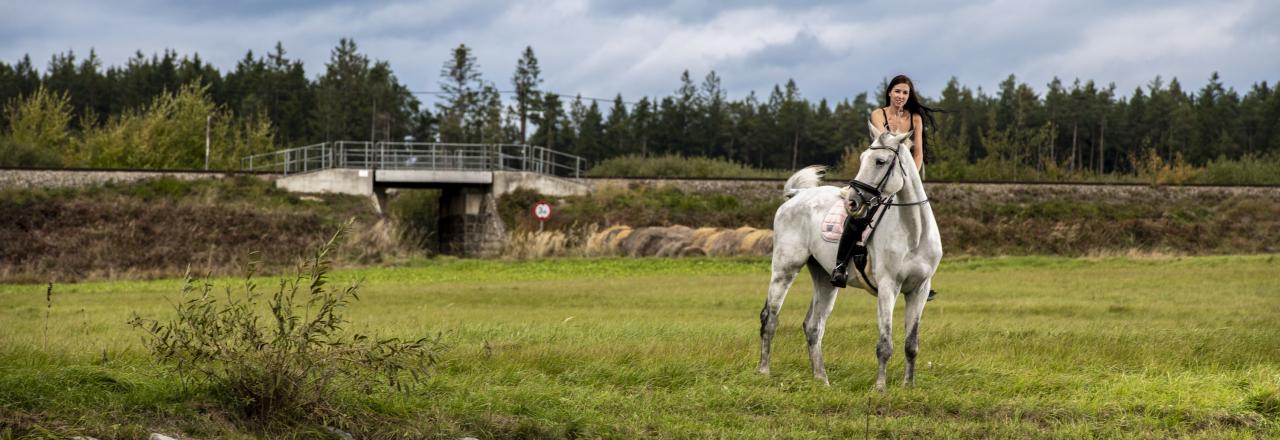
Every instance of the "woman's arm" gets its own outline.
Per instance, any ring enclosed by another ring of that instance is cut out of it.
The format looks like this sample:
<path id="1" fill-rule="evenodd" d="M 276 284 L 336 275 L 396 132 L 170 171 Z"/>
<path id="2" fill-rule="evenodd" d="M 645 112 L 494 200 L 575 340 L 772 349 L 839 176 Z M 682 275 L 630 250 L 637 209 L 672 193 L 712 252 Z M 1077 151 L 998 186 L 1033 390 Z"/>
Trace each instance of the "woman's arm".
<path id="1" fill-rule="evenodd" d="M 877 110 L 873 110 L 870 118 L 871 124 L 879 129 L 885 125 L 885 120 L 881 112 Z M 872 136 L 870 132 L 868 136 Z"/>
<path id="2" fill-rule="evenodd" d="M 922 169 L 924 158 L 923 151 L 924 147 L 923 136 L 923 125 L 921 116 L 917 114 L 912 114 L 913 140 L 913 150 L 912 152 L 917 170 Z"/>

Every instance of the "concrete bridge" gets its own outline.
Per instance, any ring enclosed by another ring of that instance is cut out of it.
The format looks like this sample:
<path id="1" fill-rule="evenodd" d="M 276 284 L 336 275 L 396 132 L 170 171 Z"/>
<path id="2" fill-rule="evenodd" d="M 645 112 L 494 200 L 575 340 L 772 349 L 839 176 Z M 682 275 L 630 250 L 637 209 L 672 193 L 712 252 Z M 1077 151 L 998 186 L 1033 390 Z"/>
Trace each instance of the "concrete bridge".
<path id="1" fill-rule="evenodd" d="M 586 194 L 590 187 L 581 180 L 586 162 L 583 158 L 537 146 L 501 144 L 456 144 L 401 142 L 348 142 L 344 141 L 312 145 L 243 158 L 243 167 L 249 170 L 281 173 L 275 185 L 290 192 L 351 194 L 369 197 L 380 214 L 386 212 L 389 188 L 425 188 L 441 190 L 438 229 L 442 253 L 463 256 L 491 256 L 500 253 L 506 237 L 506 228 L 498 214 L 496 198 L 518 189 L 528 189 L 543 194 L 557 196 Z"/>

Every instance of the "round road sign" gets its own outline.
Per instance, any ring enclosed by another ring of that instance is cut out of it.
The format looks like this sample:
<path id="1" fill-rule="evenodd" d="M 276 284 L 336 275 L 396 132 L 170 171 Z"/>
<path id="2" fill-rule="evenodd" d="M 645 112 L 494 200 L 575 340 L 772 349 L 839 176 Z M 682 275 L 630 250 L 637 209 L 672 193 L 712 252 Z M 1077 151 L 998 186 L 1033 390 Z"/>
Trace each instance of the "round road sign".
<path id="1" fill-rule="evenodd" d="M 533 206 L 532 211 L 534 217 L 540 221 L 546 221 L 551 217 L 552 211 L 551 205 L 545 201 L 539 201 Z"/>

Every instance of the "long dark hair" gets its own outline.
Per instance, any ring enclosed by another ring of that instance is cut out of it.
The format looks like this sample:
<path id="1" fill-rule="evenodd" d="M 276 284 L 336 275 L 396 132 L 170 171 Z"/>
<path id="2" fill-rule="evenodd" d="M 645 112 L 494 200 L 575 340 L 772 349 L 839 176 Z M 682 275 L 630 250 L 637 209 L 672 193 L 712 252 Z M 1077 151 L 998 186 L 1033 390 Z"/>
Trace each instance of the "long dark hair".
<path id="1" fill-rule="evenodd" d="M 924 128 L 933 128 L 935 124 L 933 113 L 943 111 L 939 109 L 928 107 L 920 103 L 915 86 L 911 79 L 905 75 L 900 74 L 891 79 L 886 87 L 884 94 L 885 103 L 884 107 L 891 107 L 891 92 L 894 86 L 898 84 L 907 84 L 909 88 L 909 94 L 904 109 L 913 115 L 921 115 Z M 932 155 L 929 150 L 930 144 L 928 141 L 928 130 L 922 130 L 922 139 L 923 143 L 925 162 L 933 162 Z"/>

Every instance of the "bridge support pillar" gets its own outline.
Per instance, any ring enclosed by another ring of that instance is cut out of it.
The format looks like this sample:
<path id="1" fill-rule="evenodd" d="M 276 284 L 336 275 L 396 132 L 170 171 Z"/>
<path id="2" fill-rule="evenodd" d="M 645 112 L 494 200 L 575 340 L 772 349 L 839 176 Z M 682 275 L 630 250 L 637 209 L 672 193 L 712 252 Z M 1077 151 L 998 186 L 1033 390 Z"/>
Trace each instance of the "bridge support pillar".
<path id="1" fill-rule="evenodd" d="M 442 189 L 440 200 L 440 212 L 438 228 L 441 253 L 465 257 L 491 257 L 500 255 L 506 238 L 505 225 L 498 214 L 496 198 L 488 187 L 462 186 Z"/>
<path id="2" fill-rule="evenodd" d="M 372 193 L 370 196 L 373 206 L 378 214 L 384 217 L 388 214 L 387 210 L 389 201 L 388 188 L 383 186 L 373 186 Z"/>

